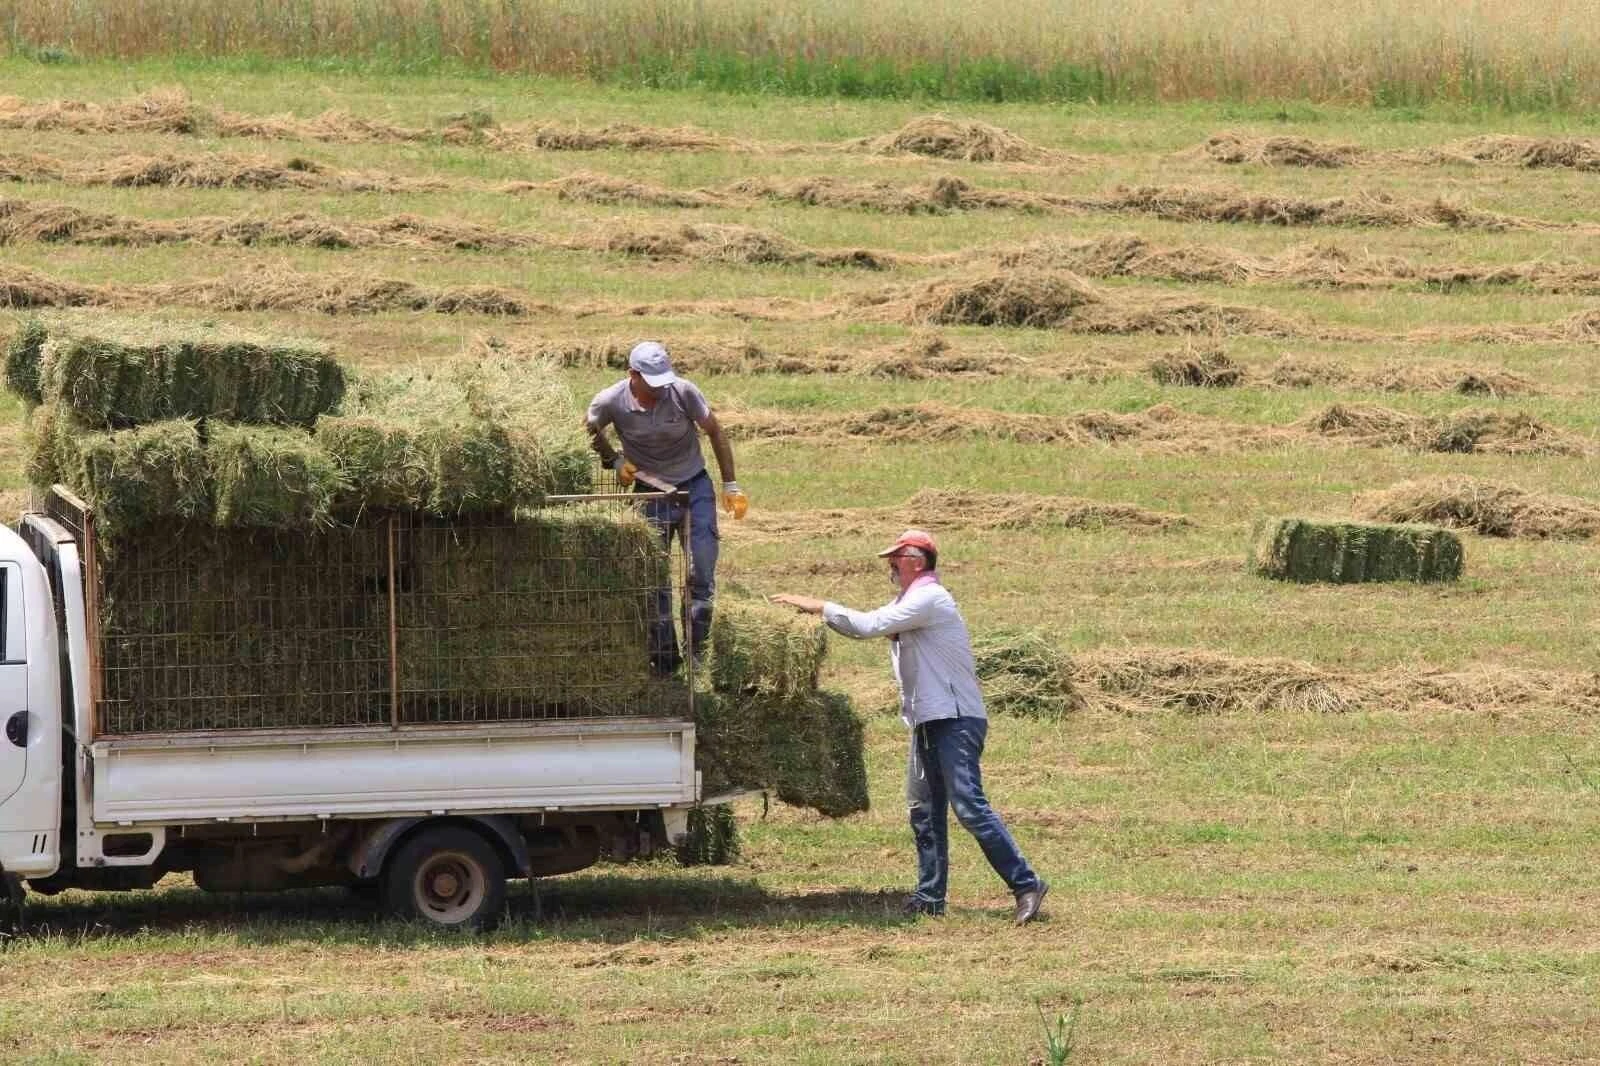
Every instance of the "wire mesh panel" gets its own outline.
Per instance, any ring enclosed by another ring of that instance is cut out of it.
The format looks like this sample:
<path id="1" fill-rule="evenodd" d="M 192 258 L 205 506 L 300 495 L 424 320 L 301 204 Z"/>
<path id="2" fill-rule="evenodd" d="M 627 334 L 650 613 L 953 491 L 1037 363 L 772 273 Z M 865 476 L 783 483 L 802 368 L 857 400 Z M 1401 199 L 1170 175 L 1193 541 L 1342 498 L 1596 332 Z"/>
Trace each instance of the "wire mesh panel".
<path id="1" fill-rule="evenodd" d="M 659 532 L 629 502 L 571 502 L 517 517 L 439 519 L 412 514 L 369 514 L 358 524 L 305 533 L 225 530 L 194 524 L 141 529 L 98 544 L 90 589 L 99 662 L 96 734 L 114 736 L 158 732 L 499 722 L 594 716 L 685 714 L 690 694 L 682 676 L 662 676 L 660 650 L 676 644 L 673 625 L 684 592 Z M 93 523 L 81 513 L 62 517 L 89 542 Z"/>

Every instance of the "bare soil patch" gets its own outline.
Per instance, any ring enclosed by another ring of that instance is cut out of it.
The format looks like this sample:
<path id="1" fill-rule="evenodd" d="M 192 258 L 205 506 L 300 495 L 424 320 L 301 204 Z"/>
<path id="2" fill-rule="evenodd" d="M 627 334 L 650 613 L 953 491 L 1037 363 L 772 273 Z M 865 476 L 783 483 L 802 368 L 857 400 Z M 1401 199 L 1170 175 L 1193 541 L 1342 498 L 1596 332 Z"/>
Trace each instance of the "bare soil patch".
<path id="1" fill-rule="evenodd" d="M 1541 539 L 1600 539 L 1600 504 L 1571 496 L 1526 491 L 1514 485 L 1460 476 L 1405 481 L 1384 490 L 1357 495 L 1355 512 L 1362 517 L 1389 522 L 1422 522 L 1462 528 L 1488 536 Z"/>

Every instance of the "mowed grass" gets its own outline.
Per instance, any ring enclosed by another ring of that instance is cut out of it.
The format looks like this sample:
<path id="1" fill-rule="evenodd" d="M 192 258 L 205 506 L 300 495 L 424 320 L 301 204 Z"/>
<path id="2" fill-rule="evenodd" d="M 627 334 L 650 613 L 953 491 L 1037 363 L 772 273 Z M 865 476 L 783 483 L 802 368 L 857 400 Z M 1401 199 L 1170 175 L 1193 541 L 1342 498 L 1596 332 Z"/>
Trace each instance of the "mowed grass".
<path id="1" fill-rule="evenodd" d="M 849 690 L 867 721 L 873 811 L 842 821 L 741 803 L 744 857 L 731 868 L 609 867 L 514 890 L 503 929 L 479 939 L 448 938 L 382 923 L 340 892 L 208 897 L 177 877 L 154 892 L 38 899 L 28 931 L 1 948 L 0 1060 L 32 1062 L 432 1061 L 1029 1063 L 1045 1056 L 1045 1024 L 1080 1000 L 1079 1062 L 1579 1062 L 1600 1057 L 1599 875 L 1600 733 L 1594 707 L 1528 708 L 1498 713 L 1379 706 L 1340 716 L 1095 709 L 1054 722 L 996 718 L 984 767 L 991 796 L 1052 888 L 1044 923 L 1013 930 L 1005 890 L 957 829 L 949 918 L 902 921 L 895 908 L 914 871 L 901 794 L 905 742 L 882 645 L 834 641 L 825 683 Z M 1299 438 L 1264 449 L 1232 446 L 1226 427 L 1287 426 L 1337 401 L 1439 415 L 1474 407 L 1526 413 L 1596 447 L 1597 342 L 1588 336 L 1499 344 L 1450 340 L 1460 326 L 1551 322 L 1596 306 L 1596 298 L 1505 288 L 1434 292 L 1096 281 L 1116 299 L 1198 298 L 1374 331 L 1373 339 L 1081 335 L 1051 330 L 923 327 L 857 315 L 858 297 L 976 273 L 972 264 L 871 271 L 648 261 L 605 252 L 81 246 L 22 241 L 4 248 L 5 264 L 100 286 L 147 285 L 206 277 L 391 277 L 430 287 L 498 285 L 555 308 L 521 318 L 412 313 L 226 312 L 173 304 L 158 312 L 326 338 L 365 369 L 441 362 L 488 337 L 517 351 L 557 342 L 597 346 L 655 336 L 682 348 L 752 344 L 768 352 L 864 354 L 944 339 L 954 350 L 1027 361 L 1018 375 L 695 374 L 729 424 L 774 411 L 805 417 L 917 403 L 1058 417 L 1169 406 L 1225 427 L 1200 449 L 1124 444 L 1035 445 L 976 435 L 949 440 L 745 440 L 738 473 L 759 515 L 845 510 L 816 534 L 773 539 L 726 525 L 721 576 L 759 590 L 812 592 L 868 607 L 890 595 L 873 552 L 893 529 L 848 509 L 897 507 L 926 487 L 1080 497 L 1184 515 L 1192 525 L 1168 531 L 946 528 L 945 573 L 974 628 L 1036 626 L 1076 651 L 1155 647 L 1302 660 L 1357 675 L 1488 666 L 1588 673 L 1598 669 L 1597 544 L 1467 538 L 1467 577 L 1456 587 L 1294 587 L 1253 580 L 1242 569 L 1251 524 L 1269 513 L 1350 515 L 1354 495 L 1413 477 L 1458 474 L 1600 499 L 1595 457 L 1426 453 Z M 1318 171 L 1214 165 L 1171 155 L 1226 127 L 1391 147 L 1448 143 L 1480 132 L 1558 132 L 1548 117 L 1510 131 L 1429 114 L 1413 124 L 1353 111 L 1291 107 L 1303 124 L 1194 104 L 1178 107 L 962 109 L 1092 163 L 1041 169 L 830 153 L 514 153 L 429 144 L 335 144 L 0 131 L 0 152 L 74 158 L 227 152 L 485 184 L 595 170 L 678 189 L 827 173 L 910 185 L 953 173 L 976 185 L 1082 194 L 1129 182 L 1226 185 L 1254 193 L 1333 197 L 1364 187 L 1419 201 L 1441 196 L 1534 218 L 1590 222 L 1587 175 L 1496 166 Z M 403 213 L 556 236 L 702 220 L 756 225 L 807 245 L 937 253 L 1111 232 L 1268 255 L 1308 241 L 1434 263 L 1593 262 L 1594 236 L 1423 228 L 1307 229 L 987 211 L 923 218 L 790 205 L 684 210 L 582 204 L 475 189 L 400 195 L 70 187 L 20 182 L 0 193 L 147 219 L 316 213 L 352 222 Z M 521 82 L 198 72 L 186 77 L 195 103 L 257 113 L 333 109 L 417 124 L 479 106 L 501 119 L 695 125 L 750 142 L 820 142 L 889 131 L 919 112 L 904 103 L 770 101 Z M 1285 354 L 1361 370 L 1443 363 L 1516 371 L 1537 391 L 1508 398 L 1350 387 L 1194 389 L 1156 384 L 1146 363 L 1189 344 L 1218 346 L 1258 376 Z M 35 99 L 118 99 L 176 78 L 171 68 L 0 64 L 0 91 Z M 0 448 L 10 499 L 21 491 L 22 411 L 7 399 Z M 838 312 L 788 320 L 746 307 L 784 299 Z M 581 398 L 618 375 L 578 367 L 562 372 Z M 1069 380 L 1050 370 L 1093 361 L 1107 373 Z"/>

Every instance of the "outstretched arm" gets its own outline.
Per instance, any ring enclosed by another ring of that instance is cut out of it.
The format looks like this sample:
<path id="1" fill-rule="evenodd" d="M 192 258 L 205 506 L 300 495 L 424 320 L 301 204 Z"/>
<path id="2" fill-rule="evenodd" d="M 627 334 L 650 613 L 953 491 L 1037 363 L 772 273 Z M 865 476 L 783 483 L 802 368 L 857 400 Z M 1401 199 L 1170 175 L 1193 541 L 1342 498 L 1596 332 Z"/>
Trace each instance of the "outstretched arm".
<path id="1" fill-rule="evenodd" d="M 810 597 L 784 594 L 771 597 L 772 602 L 788 605 L 806 613 L 821 614 L 829 628 L 845 636 L 857 639 L 894 635 L 923 627 L 929 623 L 933 606 L 933 600 L 914 592 L 871 612 L 856 611 L 842 605 Z"/>

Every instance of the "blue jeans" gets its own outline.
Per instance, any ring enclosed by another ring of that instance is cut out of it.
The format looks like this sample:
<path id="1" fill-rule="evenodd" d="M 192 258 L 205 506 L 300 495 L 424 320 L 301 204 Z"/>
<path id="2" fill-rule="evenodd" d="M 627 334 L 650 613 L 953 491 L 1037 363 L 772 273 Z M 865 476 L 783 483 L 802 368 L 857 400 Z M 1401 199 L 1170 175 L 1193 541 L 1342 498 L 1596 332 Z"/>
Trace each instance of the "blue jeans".
<path id="1" fill-rule="evenodd" d="M 644 506 L 645 517 L 656 527 L 666 548 L 670 551 L 674 535 L 679 534 L 686 509 L 690 518 L 689 555 L 690 645 L 697 655 L 708 641 L 711 624 L 719 541 L 716 491 L 708 474 L 703 471 L 678 488 L 689 496 L 687 504 L 675 499 L 647 501 Z M 656 617 L 650 643 L 651 662 L 661 672 L 670 672 L 682 661 L 675 633 L 673 591 L 669 586 L 656 592 Z M 654 491 L 637 483 L 635 491 Z"/>
<path id="2" fill-rule="evenodd" d="M 918 854 L 918 883 L 913 896 L 929 904 L 944 904 L 948 878 L 948 808 L 953 806 L 957 820 L 976 839 L 989 863 L 1015 894 L 1037 887 L 1040 880 L 1021 853 L 999 815 L 990 807 L 982 789 L 980 761 L 987 733 L 987 719 L 974 717 L 958 717 L 924 722 L 913 729 L 907 779 L 907 794 L 910 822 Z"/>

